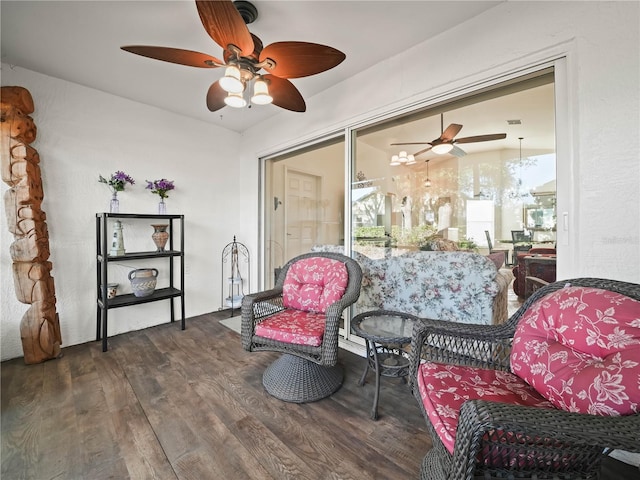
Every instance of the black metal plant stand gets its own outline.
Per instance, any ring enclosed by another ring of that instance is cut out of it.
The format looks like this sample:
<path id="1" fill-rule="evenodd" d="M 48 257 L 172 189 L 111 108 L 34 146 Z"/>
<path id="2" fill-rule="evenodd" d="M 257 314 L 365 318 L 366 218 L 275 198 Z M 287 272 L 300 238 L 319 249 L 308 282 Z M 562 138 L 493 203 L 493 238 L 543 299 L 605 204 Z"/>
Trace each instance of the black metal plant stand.
<path id="1" fill-rule="evenodd" d="M 222 252 L 222 287 L 221 310 L 227 308 L 231 309 L 231 317 L 233 317 L 235 311 L 240 309 L 244 295 L 244 278 L 246 278 L 248 286 L 250 283 L 250 256 L 247 247 L 243 244 L 236 241 L 235 235 L 233 241 L 225 246 Z M 228 288 L 227 296 L 225 298 L 225 284 Z M 241 276 L 244 271 L 245 277 Z"/>

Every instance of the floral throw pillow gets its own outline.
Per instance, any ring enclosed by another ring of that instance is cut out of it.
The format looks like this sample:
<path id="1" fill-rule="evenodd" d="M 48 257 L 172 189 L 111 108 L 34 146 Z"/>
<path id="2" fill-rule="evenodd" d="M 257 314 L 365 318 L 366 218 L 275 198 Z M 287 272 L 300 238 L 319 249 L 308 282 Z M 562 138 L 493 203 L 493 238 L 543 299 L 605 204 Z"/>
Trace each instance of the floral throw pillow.
<path id="1" fill-rule="evenodd" d="M 640 412 L 640 302 L 620 294 L 600 289 L 569 286 L 544 297 L 534 304 L 521 320 L 515 334 L 510 360 L 512 371 L 523 379 L 558 408 L 575 412 L 603 415 L 626 415 Z"/>
<path id="2" fill-rule="evenodd" d="M 283 303 L 285 307 L 309 312 L 324 313 L 329 306 L 342 298 L 348 283 L 348 272 L 346 266 L 341 262 L 333 259 L 322 257 L 310 257 L 299 261 L 290 266 L 283 285 Z"/>

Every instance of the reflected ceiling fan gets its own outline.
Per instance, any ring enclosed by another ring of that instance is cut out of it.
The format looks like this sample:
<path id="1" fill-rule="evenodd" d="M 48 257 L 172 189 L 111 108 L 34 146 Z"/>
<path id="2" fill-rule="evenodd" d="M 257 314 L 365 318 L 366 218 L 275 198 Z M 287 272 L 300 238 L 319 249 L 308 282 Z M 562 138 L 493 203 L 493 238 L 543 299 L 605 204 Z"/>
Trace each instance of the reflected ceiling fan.
<path id="1" fill-rule="evenodd" d="M 226 67 L 224 76 L 210 86 L 206 98 L 207 108 L 213 112 L 227 105 L 241 109 L 248 104 L 243 94 L 248 85 L 253 81 L 253 92 L 251 102 L 257 104 L 273 104 L 290 111 L 303 112 L 307 109 L 301 93 L 288 79 L 314 75 L 335 67 L 346 58 L 345 54 L 331 47 L 314 43 L 290 41 L 272 43 L 263 48 L 261 40 L 250 32 L 246 25 L 257 19 L 257 10 L 254 5 L 247 1 L 216 0 L 212 1 L 196 0 L 196 6 L 204 29 L 214 41 L 223 48 L 223 61 L 210 55 L 193 51 L 167 47 L 134 45 L 120 47 L 125 51 L 150 58 L 183 65 L 204 68 Z"/>
<path id="2" fill-rule="evenodd" d="M 443 115 L 441 113 L 441 136 L 429 142 L 414 142 L 392 143 L 391 146 L 408 145 L 429 145 L 428 147 L 413 154 L 413 158 L 429 151 L 439 154 L 451 153 L 453 155 L 460 157 L 467 153 L 455 144 L 460 144 L 481 142 L 497 140 L 506 138 L 506 133 L 480 135 L 460 138 L 456 139 L 455 136 L 459 133 L 463 126 L 459 124 L 451 124 L 444 130 Z"/>

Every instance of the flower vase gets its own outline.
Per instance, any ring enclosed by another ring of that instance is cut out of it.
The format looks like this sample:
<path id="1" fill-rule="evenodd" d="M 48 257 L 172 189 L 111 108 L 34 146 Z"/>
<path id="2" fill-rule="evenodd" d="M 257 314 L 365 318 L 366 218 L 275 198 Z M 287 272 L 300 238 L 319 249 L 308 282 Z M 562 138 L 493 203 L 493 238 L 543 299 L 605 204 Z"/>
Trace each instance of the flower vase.
<path id="1" fill-rule="evenodd" d="M 110 202 L 110 213 L 119 213 L 119 200 L 117 196 L 117 191 L 114 191 Z"/>
<path id="2" fill-rule="evenodd" d="M 152 234 L 152 238 L 157 248 L 156 252 L 163 252 L 166 244 L 170 234 L 166 231 L 169 224 L 153 224 L 151 225 L 154 229 L 154 233 Z"/>
<path id="3" fill-rule="evenodd" d="M 166 205 L 163 198 L 161 200 L 158 205 L 158 214 L 162 215 L 166 214 Z"/>
<path id="4" fill-rule="evenodd" d="M 129 272 L 128 277 L 131 282 L 131 286 L 134 296 L 139 297 L 145 297 L 153 294 L 155 290 L 157 283 L 158 270 L 155 268 L 139 268 L 141 269 L 136 269 Z"/>

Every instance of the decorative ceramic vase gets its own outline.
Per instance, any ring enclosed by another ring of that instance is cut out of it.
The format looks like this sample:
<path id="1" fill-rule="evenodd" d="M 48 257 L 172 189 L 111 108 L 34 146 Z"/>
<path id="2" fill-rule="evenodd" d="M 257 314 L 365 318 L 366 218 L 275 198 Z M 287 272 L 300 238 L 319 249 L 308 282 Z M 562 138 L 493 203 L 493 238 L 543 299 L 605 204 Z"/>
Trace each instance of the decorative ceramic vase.
<path id="1" fill-rule="evenodd" d="M 166 231 L 169 225 L 167 224 L 154 224 L 150 225 L 154 228 L 154 233 L 152 234 L 152 238 L 157 248 L 156 252 L 161 252 L 163 251 L 169 237 L 169 233 Z"/>
<path id="2" fill-rule="evenodd" d="M 138 269 L 129 272 L 128 277 L 130 281 L 134 296 L 139 297 L 145 297 L 153 294 L 157 282 L 158 270 L 155 268 L 144 268 Z"/>
<path id="3" fill-rule="evenodd" d="M 119 200 L 117 196 L 117 191 L 114 191 L 110 202 L 110 213 L 119 213 Z"/>
<path id="4" fill-rule="evenodd" d="M 164 199 L 161 199 L 158 205 L 158 214 L 162 215 L 166 214 L 166 205 L 164 201 Z"/>

